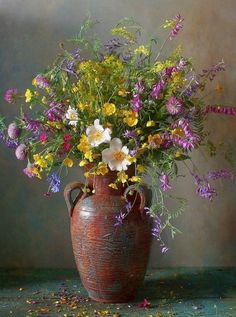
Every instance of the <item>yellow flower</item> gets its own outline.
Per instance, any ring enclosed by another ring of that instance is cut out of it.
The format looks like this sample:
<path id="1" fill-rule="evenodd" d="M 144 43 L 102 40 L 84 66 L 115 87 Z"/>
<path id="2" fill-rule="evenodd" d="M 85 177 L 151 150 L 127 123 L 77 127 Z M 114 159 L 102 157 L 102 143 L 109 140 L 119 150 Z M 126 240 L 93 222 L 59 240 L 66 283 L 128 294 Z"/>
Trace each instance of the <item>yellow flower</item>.
<path id="1" fill-rule="evenodd" d="M 38 167 L 33 167 L 32 166 L 31 171 L 37 178 L 42 179 L 41 175 L 40 174 L 38 169 L 36 168 Z"/>
<path id="2" fill-rule="evenodd" d="M 184 137 L 185 135 L 185 134 L 182 128 L 176 128 L 170 132 L 172 133 L 172 134 L 180 137 Z"/>
<path id="3" fill-rule="evenodd" d="M 139 184 L 142 180 L 141 177 L 135 176 L 131 177 L 129 180 L 132 182 L 139 182 Z"/>
<path id="4" fill-rule="evenodd" d="M 122 89 L 118 91 L 118 95 L 124 97 L 129 93 L 129 92 L 124 89 Z"/>
<path id="5" fill-rule="evenodd" d="M 102 111 L 105 116 L 110 116 L 116 112 L 116 108 L 114 104 L 112 103 L 105 103 L 103 106 Z"/>
<path id="6" fill-rule="evenodd" d="M 148 137 L 148 141 L 149 145 L 153 146 L 151 147 L 155 147 L 159 148 L 162 143 L 162 140 L 160 134 L 156 134 L 152 135 L 149 135 Z"/>
<path id="7" fill-rule="evenodd" d="M 85 103 L 86 104 L 82 103 L 79 103 L 77 107 L 81 110 L 83 111 L 84 110 L 90 110 L 91 108 L 91 106 L 89 104 Z"/>
<path id="8" fill-rule="evenodd" d="M 125 183 L 127 181 L 128 177 L 128 175 L 123 171 L 119 172 L 117 174 L 117 180 L 121 182 L 121 183 Z"/>
<path id="9" fill-rule="evenodd" d="M 39 154 L 35 154 L 34 156 L 33 154 L 33 158 L 35 162 L 35 164 L 42 168 L 47 168 L 48 165 L 47 164 L 46 160 L 42 158 Z"/>
<path id="10" fill-rule="evenodd" d="M 48 153 L 45 157 L 45 159 L 49 161 L 49 162 L 53 162 L 53 155 L 50 153 Z"/>
<path id="11" fill-rule="evenodd" d="M 27 89 L 25 93 L 25 96 L 26 100 L 25 98 L 26 103 L 30 102 L 32 98 L 33 94 L 30 89 Z"/>
<path id="12" fill-rule="evenodd" d="M 36 78 L 33 78 L 32 83 L 33 86 L 36 86 Z"/>
<path id="13" fill-rule="evenodd" d="M 41 100 L 41 101 L 43 104 L 47 104 L 47 100 L 45 96 L 43 96 Z"/>
<path id="14" fill-rule="evenodd" d="M 128 159 L 131 163 L 135 163 L 137 160 L 135 157 L 129 156 Z"/>
<path id="15" fill-rule="evenodd" d="M 68 158 L 66 158 L 63 160 L 63 164 L 67 167 L 72 167 L 74 163 L 73 162 L 70 158 L 66 157 Z"/>
<path id="16" fill-rule="evenodd" d="M 117 190 L 118 188 L 116 184 L 114 183 L 110 183 L 108 186 L 112 188 Z"/>
<path id="17" fill-rule="evenodd" d="M 147 127 L 151 127 L 155 126 L 155 121 L 151 120 L 149 121 L 147 121 L 146 126 Z"/>
<path id="18" fill-rule="evenodd" d="M 132 111 L 126 111 L 128 112 L 123 120 L 123 122 L 127 124 L 127 125 L 131 127 L 137 125 L 138 121 L 138 114 L 136 112 Z"/>
<path id="19" fill-rule="evenodd" d="M 175 156 L 177 158 L 181 156 L 182 155 L 180 151 L 176 151 Z"/>
<path id="20" fill-rule="evenodd" d="M 142 54 L 146 56 L 150 55 L 150 49 L 147 47 L 143 45 L 140 46 L 134 50 L 134 53 L 137 54 Z"/>
<path id="21" fill-rule="evenodd" d="M 88 161 L 86 160 L 82 160 L 79 162 L 79 166 L 82 167 L 88 164 Z"/>
<path id="22" fill-rule="evenodd" d="M 143 165 L 138 164 L 137 167 L 138 172 L 142 173 L 145 172 L 145 169 Z"/>
<path id="23" fill-rule="evenodd" d="M 96 175 L 103 175 L 107 174 L 109 170 L 108 171 L 107 165 L 102 162 L 101 161 L 98 165 L 98 168 L 96 170 Z"/>
<path id="24" fill-rule="evenodd" d="M 77 149 L 82 152 L 85 153 L 89 151 L 90 147 L 87 136 L 84 133 L 82 136 L 81 134 L 80 142 L 77 146 Z"/>
<path id="25" fill-rule="evenodd" d="M 91 150 L 90 150 L 86 152 L 85 152 L 84 156 L 86 156 L 84 157 L 90 161 L 88 162 L 93 162 L 93 154 Z"/>

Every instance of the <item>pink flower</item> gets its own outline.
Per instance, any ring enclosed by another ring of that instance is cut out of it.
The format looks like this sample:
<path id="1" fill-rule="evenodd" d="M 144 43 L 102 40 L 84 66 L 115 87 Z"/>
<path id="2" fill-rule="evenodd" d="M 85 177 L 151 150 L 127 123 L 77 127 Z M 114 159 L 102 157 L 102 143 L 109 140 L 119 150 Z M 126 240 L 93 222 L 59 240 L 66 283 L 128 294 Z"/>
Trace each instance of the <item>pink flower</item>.
<path id="1" fill-rule="evenodd" d="M 24 174 L 30 178 L 32 178 L 36 176 L 34 175 L 36 174 L 32 173 L 32 169 L 34 166 L 34 164 L 28 163 L 26 168 L 24 169 L 23 170 Z"/>
<path id="2" fill-rule="evenodd" d="M 183 110 L 183 104 L 182 100 L 177 98 L 173 96 L 172 95 L 166 105 L 166 109 L 170 114 L 175 115 L 180 114 Z"/>
<path id="3" fill-rule="evenodd" d="M 146 308 L 150 306 L 150 302 L 145 298 L 144 299 L 140 304 L 139 302 L 138 307 L 142 308 Z"/>
<path id="4" fill-rule="evenodd" d="M 16 148 L 15 153 L 16 156 L 18 158 L 16 159 L 23 160 L 26 158 L 27 154 L 27 146 L 25 144 L 21 144 Z"/>
<path id="5" fill-rule="evenodd" d="M 21 132 L 21 129 L 17 127 L 16 123 L 15 122 L 11 122 L 13 123 L 9 124 L 7 132 L 8 132 L 8 136 L 12 139 L 17 139 L 19 136 Z"/>
<path id="6" fill-rule="evenodd" d="M 69 134 L 65 134 L 63 138 L 63 139 L 65 142 L 69 142 L 72 138 L 73 137 Z"/>
<path id="7" fill-rule="evenodd" d="M 43 144 L 47 142 L 48 138 L 48 137 L 46 133 L 47 132 L 42 132 L 40 135 L 40 142 Z"/>
<path id="8" fill-rule="evenodd" d="M 5 101 L 9 103 L 13 103 L 15 100 L 18 93 L 18 90 L 15 88 L 11 88 L 9 89 L 5 92 L 5 93 L 4 97 Z"/>
<path id="9" fill-rule="evenodd" d="M 71 148 L 72 147 L 70 143 L 68 143 L 64 142 L 62 146 L 64 151 L 67 152 L 69 152 Z"/>

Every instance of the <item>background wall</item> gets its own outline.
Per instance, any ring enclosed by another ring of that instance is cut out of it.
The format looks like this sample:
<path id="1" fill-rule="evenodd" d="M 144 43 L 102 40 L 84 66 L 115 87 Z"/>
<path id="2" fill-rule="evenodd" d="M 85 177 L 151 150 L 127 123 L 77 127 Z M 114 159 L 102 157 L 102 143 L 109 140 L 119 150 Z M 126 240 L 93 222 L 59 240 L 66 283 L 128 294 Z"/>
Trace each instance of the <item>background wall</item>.
<path id="1" fill-rule="evenodd" d="M 6 104 L 3 100 L 4 91 L 10 87 L 17 87 L 23 91 L 30 85 L 33 77 L 52 61 L 59 50 L 58 42 L 66 42 L 66 38 L 76 34 L 83 19 L 89 11 L 92 17 L 104 22 L 97 27 L 98 34 L 103 38 L 107 37 L 106 31 L 124 16 L 134 16 L 146 29 L 145 36 L 155 34 L 160 31 L 159 27 L 165 19 L 179 13 L 185 18 L 184 29 L 174 43 L 183 43 L 185 55 L 191 55 L 198 70 L 213 64 L 223 58 L 227 64 L 228 71 L 220 75 L 215 83 L 219 82 L 224 85 L 224 91 L 221 95 L 211 94 L 207 97 L 209 102 L 223 103 L 234 107 L 236 96 L 235 84 L 236 74 L 236 44 L 235 40 L 236 28 L 236 2 L 232 0 L 85 0 L 0 0 L 0 92 L 1 96 L 0 111 L 4 116 L 14 116 L 17 106 Z M 73 267 L 74 263 L 69 234 L 69 221 L 65 205 L 61 193 L 47 199 L 42 195 L 47 189 L 46 183 L 35 180 L 30 180 L 21 173 L 25 163 L 15 160 L 14 153 L 0 145 L 0 267 Z M 189 177 L 184 177 L 174 192 L 189 199 L 189 205 L 185 213 L 176 223 L 182 230 L 183 234 L 177 236 L 174 241 L 166 237 L 171 251 L 164 256 L 160 255 L 158 246 L 154 244 L 150 265 L 155 266 L 225 266 L 236 265 L 235 235 L 236 231 L 236 198 L 235 181 L 220 184 L 219 193 L 213 204 L 196 197 L 194 181 Z M 227 117 L 212 116 L 208 123 L 217 142 L 226 141 L 235 149 L 236 134 L 235 127 L 235 118 Z M 210 169 L 228 167 L 219 155 L 215 160 L 210 160 L 203 154 L 194 154 L 194 160 L 200 167 L 203 172 Z M 70 179 L 79 178 L 79 171 L 75 168 Z M 159 36 L 165 38 L 162 30 Z"/>

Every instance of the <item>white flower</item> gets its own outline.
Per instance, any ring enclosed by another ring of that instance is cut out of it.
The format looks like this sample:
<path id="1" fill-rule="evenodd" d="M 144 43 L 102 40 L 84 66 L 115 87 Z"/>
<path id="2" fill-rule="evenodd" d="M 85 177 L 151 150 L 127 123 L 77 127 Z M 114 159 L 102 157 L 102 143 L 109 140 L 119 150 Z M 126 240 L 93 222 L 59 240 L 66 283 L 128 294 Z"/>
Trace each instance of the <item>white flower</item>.
<path id="1" fill-rule="evenodd" d="M 111 139 L 111 135 L 110 137 L 111 131 L 109 128 L 104 129 L 102 125 L 100 125 L 99 119 L 97 119 L 94 121 L 94 125 L 90 126 L 86 129 L 86 133 L 88 137 L 88 141 L 91 146 L 94 147 L 98 146 L 102 143 L 109 142 Z"/>
<path id="2" fill-rule="evenodd" d="M 110 148 L 108 148 L 102 151 L 102 159 L 104 163 L 108 164 L 109 168 L 113 171 L 116 170 L 118 171 L 127 170 L 127 165 L 130 165 L 131 163 L 128 159 L 129 150 L 126 145 L 122 147 L 122 143 L 120 139 L 119 138 L 115 138 L 111 140 L 110 144 Z"/>
<path id="3" fill-rule="evenodd" d="M 66 115 L 66 119 L 70 120 L 69 123 L 71 125 L 76 126 L 78 121 L 78 114 L 76 109 L 71 107 L 70 105 L 67 111 L 65 117 Z"/>

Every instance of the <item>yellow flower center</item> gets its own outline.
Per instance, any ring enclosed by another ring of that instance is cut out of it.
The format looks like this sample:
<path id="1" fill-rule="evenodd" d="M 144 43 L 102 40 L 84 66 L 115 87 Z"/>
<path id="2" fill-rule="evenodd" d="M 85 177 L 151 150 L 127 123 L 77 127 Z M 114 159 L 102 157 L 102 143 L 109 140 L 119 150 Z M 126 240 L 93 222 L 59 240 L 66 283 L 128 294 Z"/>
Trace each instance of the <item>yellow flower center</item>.
<path id="1" fill-rule="evenodd" d="M 100 131 L 96 131 L 92 134 L 92 138 L 95 140 L 97 140 L 101 139 L 102 135 L 102 132 Z"/>
<path id="2" fill-rule="evenodd" d="M 118 161 L 123 161 L 125 159 L 125 155 L 124 152 L 120 151 L 114 153 L 114 158 Z"/>

